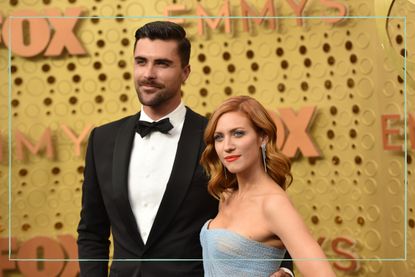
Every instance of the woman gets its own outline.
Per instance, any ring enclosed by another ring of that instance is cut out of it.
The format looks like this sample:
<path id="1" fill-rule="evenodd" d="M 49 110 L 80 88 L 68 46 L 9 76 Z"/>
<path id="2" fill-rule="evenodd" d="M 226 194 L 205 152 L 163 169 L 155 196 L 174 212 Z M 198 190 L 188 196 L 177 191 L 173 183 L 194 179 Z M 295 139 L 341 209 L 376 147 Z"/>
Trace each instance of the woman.
<path id="1" fill-rule="evenodd" d="M 219 211 L 216 217 L 205 223 L 200 234 L 203 251 L 205 276 L 270 276 L 280 265 L 274 259 L 283 259 L 286 248 L 293 258 L 298 269 L 305 276 L 335 276 L 322 250 L 309 233 L 301 217 L 291 203 L 285 191 L 292 179 L 289 160 L 278 152 L 276 145 L 277 139 L 277 131 L 274 122 L 261 104 L 252 98 L 245 96 L 240 96 L 227 99 L 213 114 L 207 126 L 204 136 L 206 148 L 202 155 L 201 162 L 211 179 L 208 185 L 209 192 L 219 200 Z"/>

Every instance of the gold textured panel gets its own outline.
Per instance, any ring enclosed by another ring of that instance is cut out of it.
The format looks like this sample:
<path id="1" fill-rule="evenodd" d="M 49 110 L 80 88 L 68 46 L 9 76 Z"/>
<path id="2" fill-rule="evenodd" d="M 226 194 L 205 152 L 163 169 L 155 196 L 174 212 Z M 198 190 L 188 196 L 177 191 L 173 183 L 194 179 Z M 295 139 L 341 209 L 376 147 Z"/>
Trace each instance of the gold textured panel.
<path id="1" fill-rule="evenodd" d="M 294 182 L 288 192 L 316 239 L 322 239 L 322 247 L 330 259 L 349 258 L 332 248 L 332 241 L 343 236 L 355 241 L 355 246 L 347 245 L 342 249 L 360 259 L 380 259 L 368 261 L 355 261 L 361 267 L 355 272 L 346 272 L 335 267 L 338 276 L 411 276 L 415 274 L 414 211 L 414 151 L 408 137 L 408 155 L 406 168 L 403 152 L 383 150 L 381 114 L 399 114 L 403 119 L 404 87 L 403 72 L 386 52 L 377 29 L 377 19 L 346 19 L 333 26 L 319 19 L 304 19 L 304 26 L 298 26 L 296 19 L 277 19 L 277 30 L 271 30 L 265 25 L 258 26 L 252 23 L 250 32 L 244 32 L 241 20 L 232 19 L 233 34 L 226 34 L 222 23 L 217 31 L 204 26 L 208 33 L 202 36 L 197 33 L 197 19 L 186 19 L 184 24 L 192 42 L 191 74 L 183 89 L 184 103 L 205 116 L 228 97 L 235 95 L 250 95 L 257 98 L 270 110 L 278 114 L 278 108 L 290 107 L 297 111 L 304 106 L 317 106 L 317 111 L 309 134 L 321 152 L 321 158 L 308 158 L 301 155 L 293 160 Z M 91 18 L 79 20 L 76 32 L 88 54 L 80 56 L 64 54 L 59 57 L 45 57 L 41 54 L 30 59 L 12 55 L 11 72 L 11 115 L 8 114 L 8 50 L 1 39 L 0 48 L 0 112 L 2 159 L 0 166 L 0 238 L 7 238 L 9 230 L 8 199 L 8 119 L 12 122 L 11 234 L 21 245 L 35 237 L 46 236 L 56 241 L 63 235 L 75 237 L 80 208 L 85 148 L 85 141 L 78 156 L 74 150 L 74 145 L 61 126 L 65 124 L 77 137 L 91 124 L 96 126 L 138 112 L 139 106 L 132 79 L 134 30 L 151 19 L 138 18 Z M 39 11 L 57 6 L 62 12 L 69 7 L 84 7 L 84 16 L 131 16 L 162 15 L 165 7 L 172 4 L 185 4 L 187 11 L 182 15 L 195 15 L 196 4 L 200 3 L 212 15 L 216 16 L 224 1 L 159 0 L 151 3 L 129 0 L 113 2 L 93 1 L 1 0 L 2 24 L 13 11 L 28 9 Z M 406 16 L 407 37 L 403 38 L 404 20 L 397 18 L 388 20 L 388 36 L 393 50 L 401 56 L 406 39 L 408 61 L 415 62 L 415 5 L 409 1 L 337 1 L 348 4 L 351 16 L 385 16 L 375 13 L 378 2 L 393 3 L 390 16 Z M 15 131 L 19 129 L 34 145 L 42 136 L 46 128 L 50 127 L 55 157 L 49 160 L 45 151 L 35 156 L 26 151 L 24 161 L 17 160 Z M 316 1 L 310 1 L 303 15 L 318 16 L 330 12 Z M 293 12 L 286 1 L 273 1 L 280 16 L 294 16 Z M 414 113 L 415 88 L 407 86 L 407 111 Z M 381 259 L 403 258 L 405 225 L 407 233 L 407 261 L 386 262 Z M 404 169 L 408 174 L 408 208 L 404 207 Z M 231 0 L 232 14 L 240 15 L 239 1 Z M 265 0 L 250 0 L 250 5 L 260 11 Z M 339 267 L 349 267 L 352 261 L 336 261 Z M 403 134 L 394 138 L 391 143 L 403 143 Z M 396 122 L 389 127 L 403 129 L 403 122 Z"/>

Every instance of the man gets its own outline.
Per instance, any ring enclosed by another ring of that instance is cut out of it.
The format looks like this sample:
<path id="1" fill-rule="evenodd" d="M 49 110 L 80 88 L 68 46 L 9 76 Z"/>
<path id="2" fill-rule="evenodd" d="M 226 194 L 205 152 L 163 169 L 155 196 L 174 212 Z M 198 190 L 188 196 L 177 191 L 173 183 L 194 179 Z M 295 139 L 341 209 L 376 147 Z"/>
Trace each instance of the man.
<path id="1" fill-rule="evenodd" d="M 205 222 L 216 215 L 218 203 L 207 192 L 207 178 L 199 163 L 200 155 L 204 147 L 202 139 L 207 120 L 183 105 L 180 90 L 182 84 L 189 76 L 190 43 L 183 28 L 171 22 L 151 22 L 136 30 L 134 52 L 134 75 L 135 87 L 143 109 L 139 113 L 94 129 L 91 133 L 88 145 L 84 177 L 81 218 L 78 228 L 78 240 L 79 258 L 97 260 L 80 262 L 81 276 L 108 276 L 109 236 L 111 231 L 114 243 L 114 254 L 109 276 L 203 276 L 203 269 L 201 261 L 194 261 L 202 257 L 199 236 L 200 229 Z M 147 259 L 147 261 L 131 261 L 131 259 Z"/>

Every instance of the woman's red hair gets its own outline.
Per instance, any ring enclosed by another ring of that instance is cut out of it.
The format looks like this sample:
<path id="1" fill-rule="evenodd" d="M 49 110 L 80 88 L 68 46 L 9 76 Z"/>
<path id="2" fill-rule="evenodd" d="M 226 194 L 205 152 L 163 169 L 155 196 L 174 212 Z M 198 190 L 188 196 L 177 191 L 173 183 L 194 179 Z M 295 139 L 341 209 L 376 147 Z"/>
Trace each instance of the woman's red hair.
<path id="1" fill-rule="evenodd" d="M 205 130 L 204 139 L 206 146 L 201 158 L 201 163 L 204 168 L 210 177 L 208 188 L 209 193 L 219 200 L 223 192 L 230 190 L 235 190 L 238 188 L 236 176 L 227 171 L 225 176 L 225 169 L 216 152 L 215 147 L 214 135 L 219 118 L 224 114 L 230 112 L 241 112 L 245 114 L 258 134 L 263 135 L 268 137 L 268 142 L 266 146 L 266 162 L 268 175 L 280 186 L 284 189 L 288 187 L 292 180 L 292 176 L 290 172 L 291 166 L 290 160 L 277 150 L 277 128 L 271 117 L 263 106 L 256 100 L 247 96 L 236 96 L 228 99 L 221 104 L 215 111 L 211 117 Z"/>

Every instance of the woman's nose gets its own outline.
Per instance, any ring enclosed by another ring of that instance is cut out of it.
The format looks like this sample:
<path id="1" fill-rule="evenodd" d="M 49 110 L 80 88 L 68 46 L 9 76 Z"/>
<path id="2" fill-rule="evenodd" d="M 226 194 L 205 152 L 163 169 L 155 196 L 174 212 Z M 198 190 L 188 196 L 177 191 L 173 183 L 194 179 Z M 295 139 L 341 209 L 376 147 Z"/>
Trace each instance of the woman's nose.
<path id="1" fill-rule="evenodd" d="M 226 139 L 225 137 L 224 144 L 224 150 L 227 152 L 232 152 L 235 148 L 235 146 L 233 142 L 232 138 L 228 137 Z"/>

